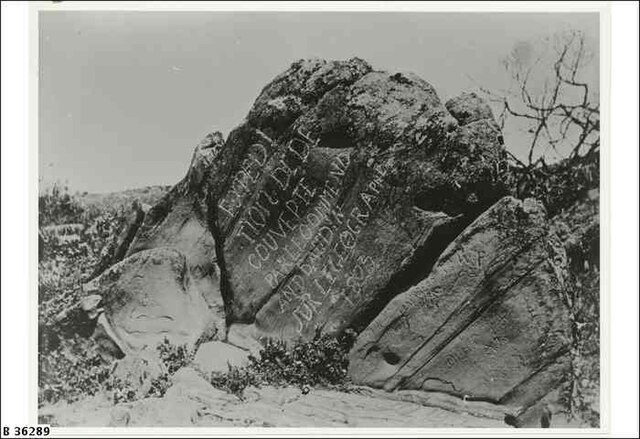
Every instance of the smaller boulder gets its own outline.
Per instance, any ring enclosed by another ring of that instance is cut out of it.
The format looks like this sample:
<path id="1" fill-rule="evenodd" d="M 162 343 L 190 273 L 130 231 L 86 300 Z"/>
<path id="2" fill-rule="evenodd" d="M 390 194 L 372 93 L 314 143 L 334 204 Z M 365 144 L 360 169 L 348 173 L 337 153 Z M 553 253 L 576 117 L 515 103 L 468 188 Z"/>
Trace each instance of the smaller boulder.
<path id="1" fill-rule="evenodd" d="M 217 341 L 201 344 L 194 359 L 194 366 L 202 372 L 209 374 L 213 372 L 225 373 L 229 370 L 229 366 L 236 367 L 242 367 L 249 363 L 249 352 L 241 349 L 232 345 Z"/>
<path id="2" fill-rule="evenodd" d="M 87 315 L 91 319 L 97 318 L 99 314 L 103 311 L 99 306 L 103 298 L 99 295 L 95 294 L 91 294 L 81 299 L 80 303 L 80 307 Z"/>
<path id="3" fill-rule="evenodd" d="M 253 356 L 258 357 L 263 348 L 262 344 L 257 340 L 261 338 L 254 324 L 249 324 L 235 323 L 231 325 L 230 324 L 226 340 L 228 344 L 235 346 L 248 351 Z"/>
<path id="4" fill-rule="evenodd" d="M 200 375 L 199 375 L 197 371 L 191 367 L 183 367 L 176 372 L 172 377 L 172 389 L 182 386 L 183 387 L 206 387 L 208 384 L 204 378 Z"/>
<path id="5" fill-rule="evenodd" d="M 468 92 L 447 101 L 445 105 L 446 108 L 449 112 L 458 122 L 461 127 L 475 121 L 486 119 L 493 120 L 493 114 L 490 107 L 486 101 L 473 92 Z"/>
<path id="6" fill-rule="evenodd" d="M 204 179 L 208 169 L 224 143 L 223 134 L 217 131 L 209 134 L 195 148 L 186 178 L 191 189 L 196 190 L 200 187 Z"/>

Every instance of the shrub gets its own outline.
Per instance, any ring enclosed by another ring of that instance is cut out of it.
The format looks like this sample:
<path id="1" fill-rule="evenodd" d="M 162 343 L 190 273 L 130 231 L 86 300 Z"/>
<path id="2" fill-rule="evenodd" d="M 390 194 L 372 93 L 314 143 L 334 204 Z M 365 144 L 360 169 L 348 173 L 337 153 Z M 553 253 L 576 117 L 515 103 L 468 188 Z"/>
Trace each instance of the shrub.
<path id="1" fill-rule="evenodd" d="M 186 345 L 174 345 L 165 337 L 163 341 L 157 345 L 157 349 L 159 357 L 165 366 L 169 375 L 172 375 L 181 368 L 190 364 L 193 359 L 193 353 L 188 349 Z"/>
<path id="2" fill-rule="evenodd" d="M 172 384 L 171 377 L 176 372 L 183 367 L 187 366 L 192 362 L 194 352 L 190 351 L 186 345 L 176 345 L 172 343 L 165 337 L 163 341 L 156 346 L 159 357 L 165 367 L 167 372 L 162 374 L 156 378 L 152 380 L 150 388 L 146 395 L 148 397 L 163 397 Z"/>
<path id="3" fill-rule="evenodd" d="M 150 388 L 146 396 L 149 397 L 163 397 L 168 389 L 170 388 L 172 384 L 171 379 L 168 373 L 165 373 L 152 380 Z"/>
<path id="4" fill-rule="evenodd" d="M 68 192 L 68 188 L 55 184 L 53 187 L 42 192 L 39 197 L 39 227 L 57 224 L 63 224 L 78 223 L 84 211 L 79 201 Z"/>
<path id="5" fill-rule="evenodd" d="M 290 345 L 282 341 L 274 340 L 267 340 L 258 357 L 250 356 L 250 362 L 248 366 L 240 368 L 230 366 L 229 371 L 224 374 L 212 374 L 210 380 L 213 386 L 240 397 L 245 388 L 249 386 L 272 385 L 277 386 L 294 385 L 300 388 L 303 393 L 307 393 L 312 387 L 323 386 L 321 387 L 335 386 L 343 390 L 347 390 L 348 378 L 347 374 L 348 362 L 348 353 L 355 339 L 355 333 L 349 330 L 339 337 L 323 334 L 318 330 L 312 340 L 306 342 L 300 341 Z"/>
<path id="6" fill-rule="evenodd" d="M 97 351 L 95 345 L 91 340 L 75 335 L 70 338 L 61 339 L 59 345 L 54 349 L 39 353 L 39 392 L 38 396 L 39 404 L 63 401 L 70 403 L 77 401 L 87 396 L 92 396 L 104 391 L 111 393 L 114 404 L 132 401 L 138 399 L 138 393 L 131 383 L 112 376 L 114 363 L 103 358 Z"/>
<path id="7" fill-rule="evenodd" d="M 66 188 L 55 187 L 39 197 L 39 236 L 42 242 L 38 271 L 39 317 L 39 403 L 63 400 L 71 402 L 85 395 L 95 395 L 109 379 L 111 363 L 100 356 L 91 342 L 82 337 L 91 334 L 94 324 L 74 307 L 80 299 L 82 283 L 86 282 L 93 266 L 97 261 L 101 248 L 114 232 L 114 211 L 104 215 L 89 214 L 76 198 L 67 193 Z M 121 385 L 114 383 L 114 388 Z"/>
<path id="8" fill-rule="evenodd" d="M 514 196 L 523 199 L 529 197 L 536 198 L 542 202 L 546 208 L 549 216 L 554 216 L 562 210 L 572 205 L 584 197 L 589 190 L 599 187 L 599 154 L 595 153 L 586 156 L 563 160 L 557 163 L 548 165 L 543 162 L 539 165 L 534 167 L 512 166 L 511 172 L 507 174 L 507 184 L 511 189 Z"/>
<path id="9" fill-rule="evenodd" d="M 89 340 L 76 336 L 70 339 L 62 339 L 55 349 L 39 352 L 39 403 L 47 402 L 54 403 L 61 400 L 68 402 L 73 402 L 87 395 L 94 395 L 100 391 L 111 375 L 111 364 L 103 359 L 97 352 L 94 345 Z"/>
<path id="10" fill-rule="evenodd" d="M 108 392 L 111 392 L 113 404 L 131 402 L 137 400 L 139 397 L 137 389 L 128 382 L 115 377 L 111 377 L 103 384 L 102 388 Z"/>
<path id="11" fill-rule="evenodd" d="M 249 386 L 259 386 L 260 382 L 254 374 L 251 368 L 243 367 L 241 368 L 229 365 L 229 370 L 225 373 L 212 373 L 209 380 L 213 387 L 226 391 L 226 392 L 234 395 L 240 399 L 243 399 L 244 390 Z"/>
<path id="12" fill-rule="evenodd" d="M 283 342 L 279 341 L 268 340 L 258 359 L 254 357 L 251 358 L 251 369 L 257 373 L 265 383 L 274 384 L 293 384 L 301 387 L 323 385 L 321 386 L 335 385 L 345 382 L 347 377 L 348 359 L 348 352 L 353 341 L 350 333 L 340 338 L 322 334 L 318 330 L 313 339 L 307 342 L 298 342 L 290 348 Z"/>

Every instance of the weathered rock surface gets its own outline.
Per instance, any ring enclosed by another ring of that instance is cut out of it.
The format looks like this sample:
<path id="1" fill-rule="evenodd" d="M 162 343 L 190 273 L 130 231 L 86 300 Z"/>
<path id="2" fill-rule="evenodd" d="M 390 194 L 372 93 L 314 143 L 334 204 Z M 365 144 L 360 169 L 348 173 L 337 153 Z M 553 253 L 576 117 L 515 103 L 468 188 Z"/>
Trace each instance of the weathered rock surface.
<path id="1" fill-rule="evenodd" d="M 247 365 L 249 361 L 249 352 L 229 344 L 217 341 L 213 341 L 200 345 L 193 361 L 195 367 L 202 372 L 208 374 L 212 372 L 223 373 L 228 372 L 229 366 L 234 367 L 241 367 Z"/>
<path id="2" fill-rule="evenodd" d="M 215 243 L 206 225 L 206 221 L 201 212 L 198 198 L 186 192 L 186 179 L 175 187 L 156 205 L 149 211 L 135 239 L 129 248 L 127 257 L 144 250 L 160 248 L 172 248 L 184 255 L 190 281 L 190 285 L 205 301 L 210 313 L 215 319 L 219 334 L 224 334 L 225 330 L 224 321 L 224 307 L 220 293 L 220 288 L 218 270 L 216 262 Z"/>
<path id="3" fill-rule="evenodd" d="M 226 342 L 249 352 L 256 357 L 258 357 L 263 346 L 259 340 L 260 336 L 257 332 L 255 325 L 251 324 L 233 323 L 235 324 L 230 325 L 228 329 Z"/>
<path id="4" fill-rule="evenodd" d="M 165 338 L 176 344 L 187 344 L 193 346 L 199 337 L 211 324 L 213 316 L 197 285 L 190 276 L 186 257 L 177 250 L 170 248 L 157 248 L 150 250 L 140 251 L 111 267 L 102 274 L 84 286 L 85 294 L 96 294 L 101 296 L 100 306 L 104 312 L 102 316 L 105 322 L 103 326 L 125 354 L 148 347 L 155 349 L 157 343 Z"/>
<path id="5" fill-rule="evenodd" d="M 356 382 L 390 390 L 399 388 L 439 391 L 465 397 L 523 406 L 531 405 L 559 384 L 566 366 L 569 341 L 569 321 L 561 290 L 566 276 L 566 257 L 563 249 L 550 230 L 541 204 L 530 199 L 523 202 L 507 196 L 485 212 L 461 233 L 439 258 L 430 275 L 420 283 L 392 300 L 359 337 L 351 353 L 350 373 Z"/>

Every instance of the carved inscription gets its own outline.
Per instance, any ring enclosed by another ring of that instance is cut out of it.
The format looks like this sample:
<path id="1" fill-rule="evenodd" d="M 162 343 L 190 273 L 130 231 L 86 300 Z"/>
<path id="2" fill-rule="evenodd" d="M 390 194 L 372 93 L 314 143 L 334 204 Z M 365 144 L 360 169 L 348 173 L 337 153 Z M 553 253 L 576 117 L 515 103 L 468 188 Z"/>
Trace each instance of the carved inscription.
<path id="1" fill-rule="evenodd" d="M 327 223 L 321 227 L 311 245 L 311 250 L 299 264 L 300 269 L 307 279 L 309 294 L 307 300 L 300 300 L 294 308 L 292 314 L 296 322 L 296 330 L 300 334 L 317 313 L 320 304 L 332 305 L 343 299 L 351 308 L 357 304 L 367 280 L 377 271 L 377 264 L 373 257 L 356 253 L 356 248 L 361 232 L 374 215 L 380 200 L 381 188 L 388 169 L 382 166 L 375 168 L 373 179 L 366 184 L 364 190 L 358 194 L 355 204 L 345 213 L 342 207 L 330 213 Z"/>
<path id="2" fill-rule="evenodd" d="M 218 203 L 219 211 L 230 217 L 234 217 L 241 206 L 246 196 L 254 190 L 255 186 L 262 174 L 262 171 L 269 158 L 269 149 L 260 143 L 254 143 L 249 148 L 247 156 L 243 161 L 239 169 L 232 179 L 226 196 Z"/>
<path id="3" fill-rule="evenodd" d="M 318 144 L 305 133 L 299 131 L 287 144 L 278 148 L 257 143 L 251 145 L 247 156 L 236 173 L 224 201 L 219 203 L 220 211 L 230 219 L 239 216 L 229 239 L 231 248 L 244 258 L 247 265 L 261 274 L 265 287 L 277 292 L 277 306 L 283 315 L 287 309 L 300 334 L 321 310 L 342 301 L 350 307 L 356 306 L 361 298 L 367 282 L 378 269 L 375 255 L 362 254 L 357 249 L 362 232 L 377 214 L 380 206 L 383 186 L 389 169 L 386 165 L 369 163 L 365 171 L 369 176 L 366 181 L 358 184 L 359 192 L 355 194 L 344 194 L 344 181 L 351 163 L 351 149 L 313 151 Z"/>

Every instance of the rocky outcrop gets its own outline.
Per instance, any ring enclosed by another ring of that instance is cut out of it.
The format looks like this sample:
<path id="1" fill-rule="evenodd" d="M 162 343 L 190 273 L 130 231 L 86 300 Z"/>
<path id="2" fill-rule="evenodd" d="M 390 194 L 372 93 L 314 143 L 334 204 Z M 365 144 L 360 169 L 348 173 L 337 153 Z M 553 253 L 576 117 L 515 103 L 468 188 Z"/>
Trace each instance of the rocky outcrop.
<path id="1" fill-rule="evenodd" d="M 346 61 L 300 60 L 262 89 L 245 120 L 224 139 L 220 133 L 211 133 L 196 148 L 186 177 L 147 212 L 126 249 L 126 257 L 86 286 L 87 293 L 102 296 L 102 332 L 133 352 L 168 338 L 195 346 L 214 338 L 242 348 L 238 358 L 259 352 L 259 340 L 268 337 L 290 340 L 311 338 L 318 329 L 335 335 L 349 328 L 361 333 L 351 355 L 350 374 L 357 382 L 389 390 L 412 389 L 442 392 L 457 397 L 523 407 L 532 406 L 557 385 L 566 367 L 567 310 L 560 297 L 566 265 L 565 254 L 539 202 L 505 197 L 505 154 L 501 133 L 488 105 L 474 93 L 464 94 L 443 104 L 430 84 L 411 73 L 374 71 L 365 61 L 356 58 Z M 227 366 L 210 361 L 230 346 L 217 343 L 201 345 L 202 364 L 218 370 Z"/>
<path id="2" fill-rule="evenodd" d="M 558 385 L 567 364 L 570 331 L 568 311 L 562 297 L 567 265 L 564 251 L 557 238 L 550 231 L 543 207 L 532 199 L 522 201 L 506 197 L 485 212 L 462 232 L 443 253 L 426 279 L 391 301 L 359 337 L 351 353 L 350 373 L 356 382 L 386 389 L 416 389 L 445 392 L 462 397 L 525 406 L 532 404 Z"/>
<path id="3" fill-rule="evenodd" d="M 597 201 L 559 214 L 551 223 L 539 201 L 508 198 L 506 157 L 502 135 L 488 104 L 474 93 L 465 93 L 443 104 L 431 84 L 410 73 L 376 71 L 364 61 L 356 58 L 346 61 L 300 60 L 263 88 L 244 121 L 225 138 L 218 131 L 208 135 L 196 146 L 186 176 L 149 210 L 136 209 L 118 240 L 115 255 L 84 288 L 86 296 L 79 306 L 95 324 L 94 340 L 118 358 L 117 375 L 145 394 L 154 378 L 166 374 L 154 348 L 165 338 L 176 344 L 186 344 L 195 355 L 192 364 L 171 377 L 173 384 L 165 396 L 114 407 L 98 405 L 86 418 L 86 424 L 118 426 L 176 425 L 331 426 L 506 426 L 544 426 L 552 422 L 554 395 L 570 366 L 571 327 L 565 292 L 567 273 L 581 273 L 599 262 Z M 292 389 L 249 389 L 243 401 L 213 388 L 201 376 L 243 365 L 259 354 L 264 337 L 288 340 L 311 339 L 317 331 L 339 335 L 348 328 L 360 334 L 350 354 L 349 375 L 360 386 L 350 394 L 315 389 L 307 395 Z M 60 423 L 83 422 L 72 418 Z"/>
<path id="4" fill-rule="evenodd" d="M 363 327 L 394 295 L 428 273 L 429 267 L 452 238 L 481 211 L 503 194 L 495 171 L 505 154 L 498 141 L 499 129 L 486 119 L 459 128 L 428 83 L 412 74 L 375 72 L 360 59 L 344 62 L 299 61 L 262 91 L 246 122 L 231 133 L 210 173 L 207 204 L 214 233 L 219 244 L 218 261 L 224 263 L 222 285 L 228 321 L 254 325 L 258 337 L 265 336 L 289 339 L 310 338 L 318 328 L 335 334 L 348 327 Z"/>

